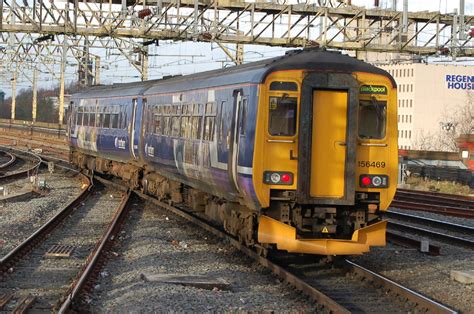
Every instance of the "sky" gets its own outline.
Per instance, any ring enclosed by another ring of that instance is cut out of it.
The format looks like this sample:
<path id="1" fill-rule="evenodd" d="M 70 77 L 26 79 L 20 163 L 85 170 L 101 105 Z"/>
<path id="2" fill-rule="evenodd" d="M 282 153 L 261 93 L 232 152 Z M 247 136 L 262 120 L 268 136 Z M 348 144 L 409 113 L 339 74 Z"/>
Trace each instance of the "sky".
<path id="1" fill-rule="evenodd" d="M 150 57 L 149 78 L 153 79 L 160 78 L 165 75 L 188 74 L 233 65 L 220 48 L 214 43 L 184 42 L 160 41 L 160 46 L 149 45 L 149 53 L 156 57 Z M 115 56 L 107 59 L 103 51 L 102 59 L 101 84 L 107 84 L 140 80 L 138 71 L 132 68 L 123 56 Z M 408 11 L 439 11 L 443 13 L 450 13 L 459 8 L 459 0 L 408 0 Z M 245 50 L 244 61 L 247 62 L 282 55 L 288 49 L 277 47 L 246 45 Z M 58 83 L 50 74 L 40 74 L 40 82 L 39 87 L 50 88 L 56 87 Z M 5 78 L 0 83 L 0 89 L 6 92 L 7 97 L 11 94 L 10 83 L 7 74 L 0 73 Z M 66 81 L 75 81 L 77 67 L 69 66 L 66 71 Z M 352 0 L 352 4 L 369 8 L 373 8 L 374 0 Z M 474 0 L 465 0 L 465 15 L 474 15 Z M 31 83 L 24 79 L 17 82 L 17 90 L 30 87 Z M 380 0 L 380 8 L 391 8 L 393 0 Z M 398 0 L 397 9 L 402 10 L 404 0 Z M 227 45 L 229 49 L 234 49 L 236 45 Z M 290 0 L 289 3 L 297 3 L 297 0 Z"/>

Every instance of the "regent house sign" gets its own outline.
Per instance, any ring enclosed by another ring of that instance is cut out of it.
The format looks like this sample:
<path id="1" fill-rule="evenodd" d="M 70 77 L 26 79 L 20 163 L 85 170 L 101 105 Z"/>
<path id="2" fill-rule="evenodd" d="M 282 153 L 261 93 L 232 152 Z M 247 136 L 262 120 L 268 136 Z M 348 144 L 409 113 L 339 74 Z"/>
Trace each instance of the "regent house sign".
<path id="1" fill-rule="evenodd" d="M 466 90 L 474 90 L 474 76 L 468 75 L 446 75 L 447 88 L 449 89 Z"/>

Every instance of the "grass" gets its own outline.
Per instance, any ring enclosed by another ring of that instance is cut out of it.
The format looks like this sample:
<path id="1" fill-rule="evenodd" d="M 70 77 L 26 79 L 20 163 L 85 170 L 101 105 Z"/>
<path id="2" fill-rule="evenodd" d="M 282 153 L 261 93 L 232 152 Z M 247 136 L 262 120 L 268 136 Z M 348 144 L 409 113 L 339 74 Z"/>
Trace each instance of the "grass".
<path id="1" fill-rule="evenodd" d="M 453 194 L 464 195 L 474 194 L 474 190 L 469 187 L 470 186 L 460 184 L 455 182 L 447 181 L 439 181 L 417 177 L 408 177 L 406 183 L 410 188 L 415 190 L 430 191 Z"/>

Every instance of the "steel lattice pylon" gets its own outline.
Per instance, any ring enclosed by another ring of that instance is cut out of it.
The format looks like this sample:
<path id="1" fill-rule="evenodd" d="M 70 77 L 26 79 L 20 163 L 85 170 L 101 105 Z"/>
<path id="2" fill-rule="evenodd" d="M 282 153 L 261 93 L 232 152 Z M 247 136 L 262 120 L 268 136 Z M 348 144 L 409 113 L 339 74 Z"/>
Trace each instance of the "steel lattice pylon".
<path id="1" fill-rule="evenodd" d="M 64 87 L 64 71 L 68 59 L 76 60 L 86 83 L 99 82 L 99 72 L 100 58 L 89 51 L 94 48 L 114 50 L 126 58 L 139 73 L 142 80 L 148 79 L 148 47 L 143 42 L 162 40 L 216 42 L 235 63 L 242 62 L 242 44 L 253 44 L 286 47 L 298 47 L 315 46 L 355 51 L 406 53 L 424 55 L 447 54 L 455 56 L 474 56 L 474 46 L 466 28 L 474 23 L 474 17 L 436 12 L 402 12 L 393 10 L 371 9 L 349 5 L 350 1 L 331 0 L 303 1 L 287 1 L 283 0 L 251 3 L 241 1 L 219 0 L 157 0 L 149 1 L 111 0 L 69 1 L 1 0 L 0 5 L 0 68 L 18 74 L 29 68 L 36 68 L 40 63 L 48 72 L 55 73 L 54 65 L 60 65 L 61 69 L 56 76 Z M 237 55 L 233 55 L 223 44 L 226 43 L 237 45 Z"/>

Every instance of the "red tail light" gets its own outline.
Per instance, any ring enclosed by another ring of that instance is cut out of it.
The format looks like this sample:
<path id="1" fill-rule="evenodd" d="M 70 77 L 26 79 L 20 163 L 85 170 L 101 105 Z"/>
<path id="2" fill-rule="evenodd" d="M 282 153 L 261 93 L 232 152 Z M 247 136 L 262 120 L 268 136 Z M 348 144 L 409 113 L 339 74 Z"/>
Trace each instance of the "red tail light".
<path id="1" fill-rule="evenodd" d="M 361 181 L 364 186 L 369 186 L 372 182 L 371 178 L 367 176 L 363 176 L 365 177 L 362 177 Z"/>

